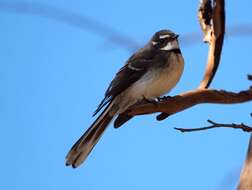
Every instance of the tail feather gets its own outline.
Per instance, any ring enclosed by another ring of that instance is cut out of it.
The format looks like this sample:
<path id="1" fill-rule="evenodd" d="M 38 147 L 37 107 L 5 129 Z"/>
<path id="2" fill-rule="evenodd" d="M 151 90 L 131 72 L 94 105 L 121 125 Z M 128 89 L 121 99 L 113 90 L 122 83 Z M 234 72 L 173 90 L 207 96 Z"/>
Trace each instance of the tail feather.
<path id="1" fill-rule="evenodd" d="M 66 165 L 72 165 L 73 169 L 77 167 L 84 162 L 87 157 L 94 147 L 113 118 L 114 117 L 110 115 L 109 111 L 112 105 L 112 101 L 101 114 L 94 122 L 89 128 L 80 138 L 73 146 L 69 152 L 66 157 Z"/>

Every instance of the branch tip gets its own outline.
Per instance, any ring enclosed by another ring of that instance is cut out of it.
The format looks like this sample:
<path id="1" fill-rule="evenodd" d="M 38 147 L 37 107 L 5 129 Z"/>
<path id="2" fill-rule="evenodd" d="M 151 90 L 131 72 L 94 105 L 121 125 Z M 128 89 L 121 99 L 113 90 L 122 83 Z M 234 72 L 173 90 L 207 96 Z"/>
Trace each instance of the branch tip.
<path id="1" fill-rule="evenodd" d="M 229 128 L 240 129 L 244 131 L 245 132 L 252 132 L 252 127 L 249 126 L 244 124 L 244 123 L 239 124 L 231 123 L 233 124 L 228 124 L 218 123 L 210 120 L 206 120 L 213 125 L 205 127 L 197 128 L 186 128 L 188 129 L 182 128 L 173 128 L 180 131 L 181 132 L 190 132 L 206 130 L 214 128 L 218 128 L 222 127 Z"/>

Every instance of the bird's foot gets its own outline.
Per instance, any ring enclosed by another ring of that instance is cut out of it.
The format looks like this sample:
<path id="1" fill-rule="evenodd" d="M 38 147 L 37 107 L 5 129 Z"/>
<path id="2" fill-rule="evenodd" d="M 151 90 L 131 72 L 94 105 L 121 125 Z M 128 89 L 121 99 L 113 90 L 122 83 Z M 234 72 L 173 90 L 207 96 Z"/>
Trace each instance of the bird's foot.
<path id="1" fill-rule="evenodd" d="M 142 99 L 143 103 L 147 103 L 154 104 L 156 107 L 158 102 L 154 99 L 147 99 L 147 98 L 143 96 L 143 101 Z"/>
<path id="2" fill-rule="evenodd" d="M 158 102 L 167 100 L 168 99 L 172 98 L 172 96 L 165 96 L 161 97 L 157 97 L 157 100 Z"/>

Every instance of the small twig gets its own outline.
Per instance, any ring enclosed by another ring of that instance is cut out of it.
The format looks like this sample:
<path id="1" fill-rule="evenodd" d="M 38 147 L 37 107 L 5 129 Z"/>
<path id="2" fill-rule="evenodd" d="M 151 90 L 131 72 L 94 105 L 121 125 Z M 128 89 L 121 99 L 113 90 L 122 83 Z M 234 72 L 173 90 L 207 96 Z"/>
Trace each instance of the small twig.
<path id="1" fill-rule="evenodd" d="M 206 120 L 211 124 L 212 124 L 211 126 L 198 128 L 186 128 L 188 129 L 182 128 L 173 128 L 182 132 L 190 132 L 206 130 L 214 128 L 218 128 L 223 127 L 230 128 L 241 129 L 246 132 L 252 132 L 252 127 L 246 125 L 242 123 L 240 124 L 231 123 L 233 124 L 227 124 L 217 123 L 210 120 Z"/>

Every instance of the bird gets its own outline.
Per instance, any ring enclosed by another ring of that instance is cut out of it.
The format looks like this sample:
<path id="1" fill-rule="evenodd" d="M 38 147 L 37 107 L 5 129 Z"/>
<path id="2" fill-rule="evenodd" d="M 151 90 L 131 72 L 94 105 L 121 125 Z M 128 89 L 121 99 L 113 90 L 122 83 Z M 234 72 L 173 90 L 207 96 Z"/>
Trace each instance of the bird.
<path id="1" fill-rule="evenodd" d="M 72 147 L 66 157 L 66 165 L 76 168 L 82 164 L 86 159 L 112 120 L 117 116 L 116 120 L 114 122 L 114 127 L 118 128 L 134 116 L 123 114 L 129 107 L 137 103 L 145 100 L 150 101 L 154 101 L 159 97 L 169 92 L 179 81 L 184 69 L 184 60 L 179 45 L 178 39 L 179 35 L 166 28 L 155 33 L 146 45 L 142 48 L 138 50 L 128 59 L 124 65 L 116 74 L 106 91 L 103 99 L 95 111 L 93 115 L 94 116 L 100 112 L 100 114 L 86 131 Z"/>

